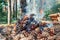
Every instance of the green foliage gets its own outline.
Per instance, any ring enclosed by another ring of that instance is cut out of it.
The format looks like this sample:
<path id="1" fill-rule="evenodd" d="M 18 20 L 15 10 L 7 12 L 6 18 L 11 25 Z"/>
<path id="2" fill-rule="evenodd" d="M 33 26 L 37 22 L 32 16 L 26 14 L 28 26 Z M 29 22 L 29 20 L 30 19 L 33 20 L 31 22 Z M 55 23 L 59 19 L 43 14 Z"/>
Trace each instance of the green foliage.
<path id="1" fill-rule="evenodd" d="M 3 22 L 1 23 L 5 22 L 6 24 L 7 20 L 7 12 L 4 12 L 3 10 L 4 4 L 6 7 L 7 3 L 7 2 L 3 0 L 0 0 L 0 23 Z"/>
<path id="2" fill-rule="evenodd" d="M 45 17 L 48 21 L 49 19 L 49 17 L 48 17 L 51 13 L 51 11 L 49 10 L 47 11 L 45 11 Z"/>
<path id="3" fill-rule="evenodd" d="M 60 12 L 60 4 L 55 4 L 57 5 L 53 5 L 53 7 L 49 10 L 45 11 L 45 17 L 48 21 L 49 18 L 49 15 L 52 14 Z"/>
<path id="4" fill-rule="evenodd" d="M 51 8 L 51 10 L 54 12 L 52 13 L 56 13 L 60 12 L 60 4 L 56 4 L 56 5 Z"/>

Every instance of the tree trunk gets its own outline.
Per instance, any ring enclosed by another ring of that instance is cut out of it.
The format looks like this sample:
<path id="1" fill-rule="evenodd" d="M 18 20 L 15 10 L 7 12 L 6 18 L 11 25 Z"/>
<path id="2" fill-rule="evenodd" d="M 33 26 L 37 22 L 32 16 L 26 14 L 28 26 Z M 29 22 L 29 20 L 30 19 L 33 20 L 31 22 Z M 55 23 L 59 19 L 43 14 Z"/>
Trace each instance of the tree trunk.
<path id="1" fill-rule="evenodd" d="M 12 16 L 13 18 L 13 12 L 14 14 L 13 10 L 14 0 L 11 0 L 11 6 Z"/>
<path id="2" fill-rule="evenodd" d="M 17 19 L 17 0 L 16 1 L 16 21 Z"/>
<path id="3" fill-rule="evenodd" d="M 13 7 L 14 5 L 13 12 L 14 12 L 13 17 L 16 21 L 17 19 L 17 0 L 14 0 L 14 4 Z"/>
<path id="4" fill-rule="evenodd" d="M 11 24 L 11 0 L 8 0 L 8 25 Z"/>

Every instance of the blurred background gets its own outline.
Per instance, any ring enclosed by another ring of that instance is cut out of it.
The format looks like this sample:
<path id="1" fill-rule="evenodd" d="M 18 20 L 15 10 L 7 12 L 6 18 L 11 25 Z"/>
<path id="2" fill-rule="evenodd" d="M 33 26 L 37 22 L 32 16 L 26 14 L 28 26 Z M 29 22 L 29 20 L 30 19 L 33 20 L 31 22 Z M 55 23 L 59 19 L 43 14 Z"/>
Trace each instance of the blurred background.
<path id="1" fill-rule="evenodd" d="M 22 18 L 22 16 L 26 15 L 27 13 L 28 15 L 32 13 L 36 14 L 36 18 L 38 18 L 38 19 L 42 17 L 46 18 L 46 20 L 50 20 L 50 17 L 47 15 L 54 14 L 54 13 L 60 13 L 60 0 L 0 0 L 0 24 L 12 24 L 12 23 L 16 23 L 18 19 Z M 42 16 L 41 16 L 42 15 Z M 38 17 L 39 17 L 39 18 Z"/>

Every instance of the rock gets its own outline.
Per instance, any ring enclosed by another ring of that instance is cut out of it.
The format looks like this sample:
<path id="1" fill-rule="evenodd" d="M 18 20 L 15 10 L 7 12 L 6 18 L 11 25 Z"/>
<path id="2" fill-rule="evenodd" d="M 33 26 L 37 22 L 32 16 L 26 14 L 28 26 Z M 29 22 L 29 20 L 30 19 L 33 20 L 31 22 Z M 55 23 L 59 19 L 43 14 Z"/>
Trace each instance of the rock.
<path id="1" fill-rule="evenodd" d="M 60 36 L 60 32 L 55 35 Z"/>
<path id="2" fill-rule="evenodd" d="M 6 40 L 13 40 L 13 37 L 9 35 L 9 36 L 6 37 Z"/>
<path id="3" fill-rule="evenodd" d="M 60 40 L 60 36 L 58 36 L 57 35 L 56 40 Z"/>
<path id="4" fill-rule="evenodd" d="M 57 25 L 58 26 L 54 27 L 55 34 L 59 33 L 60 31 L 60 24 L 59 26 Z"/>
<path id="5" fill-rule="evenodd" d="M 50 36 L 54 36 L 55 34 L 54 28 L 50 28 L 50 33 L 49 31 Z"/>
<path id="6" fill-rule="evenodd" d="M 6 38 L 0 34 L 0 40 L 6 40 Z"/>
<path id="7" fill-rule="evenodd" d="M 35 30 L 36 32 L 40 32 L 40 28 L 38 26 Z"/>
<path id="8" fill-rule="evenodd" d="M 49 33 L 45 31 L 43 31 L 42 34 L 43 37 L 48 37 L 49 35 Z"/>
<path id="9" fill-rule="evenodd" d="M 13 30 L 11 33 L 11 36 L 15 36 L 16 34 L 15 30 L 14 32 Z"/>
<path id="10" fill-rule="evenodd" d="M 57 36 L 49 36 L 47 40 L 54 40 L 56 37 Z"/>
<path id="11" fill-rule="evenodd" d="M 60 32 L 56 34 L 56 37 L 60 37 Z"/>
<path id="12" fill-rule="evenodd" d="M 46 27 L 45 26 L 44 31 L 49 32 L 50 28 Z"/>
<path id="13" fill-rule="evenodd" d="M 21 38 L 19 33 L 18 35 L 14 36 L 13 39 L 14 40 L 20 40 Z"/>
<path id="14" fill-rule="evenodd" d="M 1 33 L 4 34 L 10 34 L 11 33 L 11 29 L 9 27 L 5 27 L 2 31 Z"/>
<path id="15" fill-rule="evenodd" d="M 27 38 L 29 39 L 27 40 L 33 40 L 33 38 L 34 40 L 33 35 L 29 35 Z"/>
<path id="16" fill-rule="evenodd" d="M 2 31 L 4 27 L 2 25 L 0 28 L 0 34 L 1 32 Z"/>
<path id="17" fill-rule="evenodd" d="M 41 34 L 37 34 L 37 39 L 41 39 L 42 37 L 42 35 Z"/>
<path id="18" fill-rule="evenodd" d="M 23 38 L 19 39 L 21 40 L 29 40 L 25 37 Z"/>

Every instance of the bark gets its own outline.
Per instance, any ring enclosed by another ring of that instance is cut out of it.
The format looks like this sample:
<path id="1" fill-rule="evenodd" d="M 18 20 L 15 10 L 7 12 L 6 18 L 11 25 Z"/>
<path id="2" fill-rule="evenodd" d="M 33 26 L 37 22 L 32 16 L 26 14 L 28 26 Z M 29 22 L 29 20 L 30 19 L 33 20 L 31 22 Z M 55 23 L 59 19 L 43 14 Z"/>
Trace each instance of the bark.
<path id="1" fill-rule="evenodd" d="M 8 25 L 11 24 L 11 0 L 8 0 Z"/>

